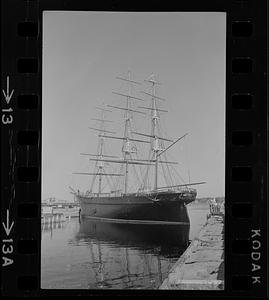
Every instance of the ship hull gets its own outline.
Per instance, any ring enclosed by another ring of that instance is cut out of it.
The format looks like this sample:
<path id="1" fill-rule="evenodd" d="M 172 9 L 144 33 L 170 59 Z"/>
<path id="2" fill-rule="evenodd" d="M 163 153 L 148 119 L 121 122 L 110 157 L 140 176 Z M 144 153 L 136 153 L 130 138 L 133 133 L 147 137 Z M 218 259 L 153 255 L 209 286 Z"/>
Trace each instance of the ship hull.
<path id="1" fill-rule="evenodd" d="M 181 224 L 189 224 L 189 218 L 186 204 L 187 204 L 195 200 L 196 196 L 196 192 L 182 193 L 174 193 L 164 192 L 166 193 L 149 194 L 151 195 L 146 194 L 140 195 L 134 194 L 121 196 L 105 197 L 93 197 L 77 194 L 76 196 L 81 208 L 80 212 L 80 216 L 95 219 L 101 219 L 105 221 L 111 221 L 146 224 L 150 223 L 155 224 L 157 223 L 162 224 L 170 223 Z"/>

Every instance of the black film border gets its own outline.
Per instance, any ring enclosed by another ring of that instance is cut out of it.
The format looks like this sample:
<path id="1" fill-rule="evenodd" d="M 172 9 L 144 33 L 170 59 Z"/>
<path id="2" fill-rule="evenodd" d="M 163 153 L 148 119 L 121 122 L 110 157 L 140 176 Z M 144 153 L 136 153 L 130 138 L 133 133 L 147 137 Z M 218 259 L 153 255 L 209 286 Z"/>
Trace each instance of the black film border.
<path id="1" fill-rule="evenodd" d="M 159 3 L 149 1 L 142 5 L 120 1 L 108 1 L 102 3 L 82 1 L 38 0 L 2 0 L 2 7 L 2 128 L 2 190 L 1 214 L 2 224 L 1 234 L 2 248 L 2 295 L 52 295 L 127 294 L 131 293 L 127 291 L 40 290 L 41 244 L 41 178 L 42 96 L 42 11 L 48 10 L 131 11 L 217 11 L 226 12 L 227 19 L 226 60 L 226 155 L 225 196 L 226 200 L 225 233 L 225 290 L 220 292 L 210 291 L 177 291 L 180 295 L 189 296 L 194 294 L 202 296 L 239 296 L 252 297 L 269 295 L 266 284 L 268 280 L 267 231 L 268 214 L 267 175 L 267 84 L 266 21 L 267 1 L 242 0 L 220 1 L 203 1 Z M 159 293 L 164 294 L 175 294 L 175 291 L 132 291 L 132 294 L 143 295 Z"/>

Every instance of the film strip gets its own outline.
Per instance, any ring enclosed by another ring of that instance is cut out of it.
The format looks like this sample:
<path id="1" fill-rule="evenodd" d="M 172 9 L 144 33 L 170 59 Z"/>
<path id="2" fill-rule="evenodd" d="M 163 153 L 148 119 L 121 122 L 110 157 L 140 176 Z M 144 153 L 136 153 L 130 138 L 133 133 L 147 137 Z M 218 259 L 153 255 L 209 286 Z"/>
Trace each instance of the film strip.
<path id="1" fill-rule="evenodd" d="M 41 244 L 41 194 L 42 78 L 42 11 L 49 10 L 145 11 L 221 11 L 227 13 L 226 94 L 226 170 L 225 245 L 225 291 L 176 291 L 181 295 L 187 296 L 199 293 L 199 296 L 221 296 L 262 297 L 268 296 L 268 235 L 267 152 L 267 84 L 266 19 L 267 1 L 242 0 L 220 1 L 197 1 L 167 5 L 155 4 L 149 8 L 150 2 L 145 8 L 133 3 L 130 8 L 125 2 L 109 1 L 105 4 L 90 4 L 85 1 L 41 1 L 7 0 L 2 2 L 2 162 L 2 208 L 1 212 L 2 226 L 2 295 L 32 296 L 37 295 L 89 295 L 89 290 L 40 290 Z M 174 291 L 147 291 L 149 293 L 174 293 Z M 112 294 L 120 291 L 95 291 L 94 293 L 105 293 Z M 146 291 L 131 291 L 137 294 L 145 294 Z"/>

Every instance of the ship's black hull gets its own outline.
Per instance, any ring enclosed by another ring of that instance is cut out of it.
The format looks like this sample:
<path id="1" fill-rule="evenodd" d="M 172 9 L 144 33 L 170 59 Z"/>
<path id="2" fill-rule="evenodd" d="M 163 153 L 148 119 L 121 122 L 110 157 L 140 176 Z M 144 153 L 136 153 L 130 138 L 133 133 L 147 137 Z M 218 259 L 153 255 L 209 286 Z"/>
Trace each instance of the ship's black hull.
<path id="1" fill-rule="evenodd" d="M 81 207 L 80 216 L 83 217 L 88 217 L 94 219 L 99 219 L 112 221 L 113 220 L 120 222 L 137 223 L 144 224 L 153 223 L 151 224 L 162 223 L 189 224 L 189 218 L 186 206 L 189 203 L 195 200 L 196 192 L 190 191 L 192 192 L 185 193 L 166 192 L 153 194 L 145 194 L 141 195 L 137 194 L 133 194 L 120 196 L 106 197 L 86 197 L 88 196 L 78 194 L 76 195 Z"/>

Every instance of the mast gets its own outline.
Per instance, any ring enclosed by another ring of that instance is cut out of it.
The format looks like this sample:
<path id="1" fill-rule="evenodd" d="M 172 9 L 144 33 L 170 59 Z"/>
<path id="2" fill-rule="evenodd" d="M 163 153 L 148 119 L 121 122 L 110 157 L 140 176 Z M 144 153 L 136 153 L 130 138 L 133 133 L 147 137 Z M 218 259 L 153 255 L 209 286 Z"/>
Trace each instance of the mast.
<path id="1" fill-rule="evenodd" d="M 159 143 L 158 132 L 157 134 L 159 116 L 158 111 L 156 100 L 157 99 L 158 99 L 156 95 L 156 90 L 155 85 L 159 83 L 155 81 L 153 73 L 150 78 L 150 79 L 146 81 L 151 83 L 151 109 L 152 129 L 153 142 L 152 145 L 152 150 L 154 153 L 155 166 L 154 179 L 154 190 L 157 191 L 158 185 L 158 153 L 161 149 Z"/>
<path id="2" fill-rule="evenodd" d="M 100 150 L 99 154 L 101 158 L 103 154 L 104 141 L 104 138 L 102 137 L 100 137 Z M 101 130 L 105 130 L 104 125 L 104 111 L 102 111 L 101 116 L 101 123 L 100 128 Z M 98 195 L 100 195 L 101 191 L 102 180 L 102 176 L 99 174 L 99 180 L 98 191 Z M 101 162 L 102 164 L 99 164 L 98 169 L 99 167 L 98 173 L 101 173 L 102 173 L 103 170 L 103 162 Z"/>
<path id="3" fill-rule="evenodd" d="M 120 174 L 109 174 L 105 172 L 104 163 L 104 157 L 114 157 L 112 156 L 104 155 L 104 137 L 106 137 L 106 133 L 114 133 L 105 129 L 105 123 L 107 122 L 111 122 L 113 121 L 106 120 L 105 117 L 105 113 L 106 111 L 111 112 L 111 111 L 102 107 L 97 107 L 95 108 L 101 111 L 100 119 L 93 119 L 98 122 L 99 120 L 100 124 L 99 128 L 89 128 L 96 131 L 100 133 L 98 135 L 99 141 L 97 149 L 97 153 L 96 155 L 81 153 L 81 155 L 85 155 L 96 156 L 99 158 L 96 162 L 95 167 L 96 172 L 92 173 L 76 173 L 74 174 L 87 175 L 94 175 L 91 185 L 90 189 L 90 193 L 92 193 L 93 187 L 97 176 L 98 178 L 98 194 L 97 192 L 98 198 L 102 192 L 102 176 L 120 176 Z"/>
<path id="4" fill-rule="evenodd" d="M 125 120 L 124 136 L 125 140 L 124 140 L 122 149 L 124 160 L 126 161 L 125 168 L 125 186 L 124 190 L 125 194 L 127 193 L 128 185 L 128 161 L 130 143 L 129 138 L 130 118 L 130 110 L 129 112 L 130 106 L 129 108 L 130 104 L 129 102 L 130 100 L 129 96 L 130 94 L 130 82 L 128 82 L 128 93 L 129 95 L 126 98 L 126 103 Z M 131 80 L 130 75 L 130 71 L 128 71 L 128 80 Z"/>
<path id="5" fill-rule="evenodd" d="M 156 96 L 156 85 L 160 85 L 162 83 L 157 82 L 154 77 L 155 77 L 153 73 L 149 78 L 145 81 L 151 84 L 150 92 L 142 91 L 140 92 L 151 97 L 151 103 L 150 107 L 139 106 L 139 108 L 145 109 L 150 111 L 151 115 L 151 134 L 141 133 L 137 132 L 133 132 L 134 134 L 143 136 L 150 137 L 150 144 L 151 144 L 149 161 L 154 163 L 154 172 L 153 191 L 157 192 L 158 186 L 158 166 L 160 162 L 162 163 L 166 162 L 167 163 L 171 163 L 164 161 L 159 161 L 159 154 L 163 149 L 163 145 L 161 141 L 173 142 L 173 140 L 159 136 L 159 122 L 160 116 L 159 112 L 167 112 L 167 110 L 159 109 L 157 105 L 157 100 L 166 101 L 166 100 L 160 97 Z M 148 168 L 145 175 L 144 184 L 141 188 L 145 188 L 146 182 L 148 176 L 149 168 Z"/>
<path id="6" fill-rule="evenodd" d="M 154 162 L 153 191 L 158 193 L 158 167 L 160 163 L 165 163 L 167 167 L 170 178 L 171 176 L 168 167 L 169 164 L 173 164 L 176 162 L 168 162 L 165 155 L 164 160 L 159 160 L 160 156 L 173 146 L 175 144 L 187 135 L 187 134 L 181 137 L 176 140 L 170 139 L 166 137 L 165 138 L 161 136 L 160 123 L 160 112 L 167 112 L 167 110 L 159 109 L 156 101 L 166 101 L 165 99 L 160 97 L 156 95 L 156 85 L 160 85 L 162 83 L 156 82 L 154 74 L 150 74 L 152 75 L 145 81 L 151 84 L 150 92 L 141 91 L 142 93 L 151 97 L 151 107 L 138 106 L 141 108 L 151 111 L 151 135 L 145 133 L 133 132 L 134 134 L 142 136 L 151 137 L 150 143 L 151 142 L 150 156 L 154 157 L 147 160 L 150 162 Z M 148 168 L 144 178 L 144 185 L 141 187 L 144 188 L 145 186 L 149 171 L 149 168 Z M 163 141 L 170 142 L 172 143 L 166 148 Z M 166 174 L 162 166 L 164 175 Z"/>
<path id="7" fill-rule="evenodd" d="M 112 92 L 115 94 L 126 97 L 126 107 L 122 110 L 124 110 L 124 128 L 123 143 L 122 148 L 123 158 L 125 166 L 124 190 L 125 195 L 128 191 L 129 167 L 129 161 L 131 158 L 131 154 L 137 151 L 132 150 L 131 143 L 133 140 L 130 135 L 131 129 L 131 124 L 132 112 L 142 113 L 131 108 L 131 100 L 138 100 L 142 101 L 144 100 L 139 98 L 131 95 L 131 85 L 134 84 L 141 84 L 131 79 L 131 73 L 132 72 L 128 71 L 127 78 L 117 77 L 116 78 L 127 82 L 128 86 L 127 94 Z M 113 108 L 117 108 L 121 109 L 122 108 L 116 107 Z"/>
<path id="8" fill-rule="evenodd" d="M 152 99 L 152 103 L 153 107 L 152 115 L 153 129 L 154 141 L 154 145 L 153 150 L 155 154 L 155 177 L 154 190 L 157 190 L 158 182 L 158 154 L 159 148 L 157 134 L 157 125 L 158 117 L 156 107 L 156 100 L 153 96 Z M 152 85 L 152 93 L 155 97 L 155 86 L 153 82 Z"/>
<path id="9" fill-rule="evenodd" d="M 96 166 L 98 167 L 97 173 L 98 179 L 98 196 L 100 196 L 102 189 L 102 174 L 104 174 L 104 162 L 102 162 L 103 157 L 104 145 L 104 141 L 103 134 L 104 136 L 106 132 L 105 127 L 105 110 L 104 108 L 100 108 L 98 107 L 99 110 L 101 110 L 101 114 L 100 119 L 98 119 L 100 122 L 100 126 L 98 130 L 96 131 L 100 131 L 102 134 L 99 135 L 99 140 L 98 151 L 97 155 L 101 160 L 98 162 L 96 162 Z M 95 177 L 93 177 L 93 178 L 90 191 L 92 191 L 93 185 L 94 185 Z"/>

